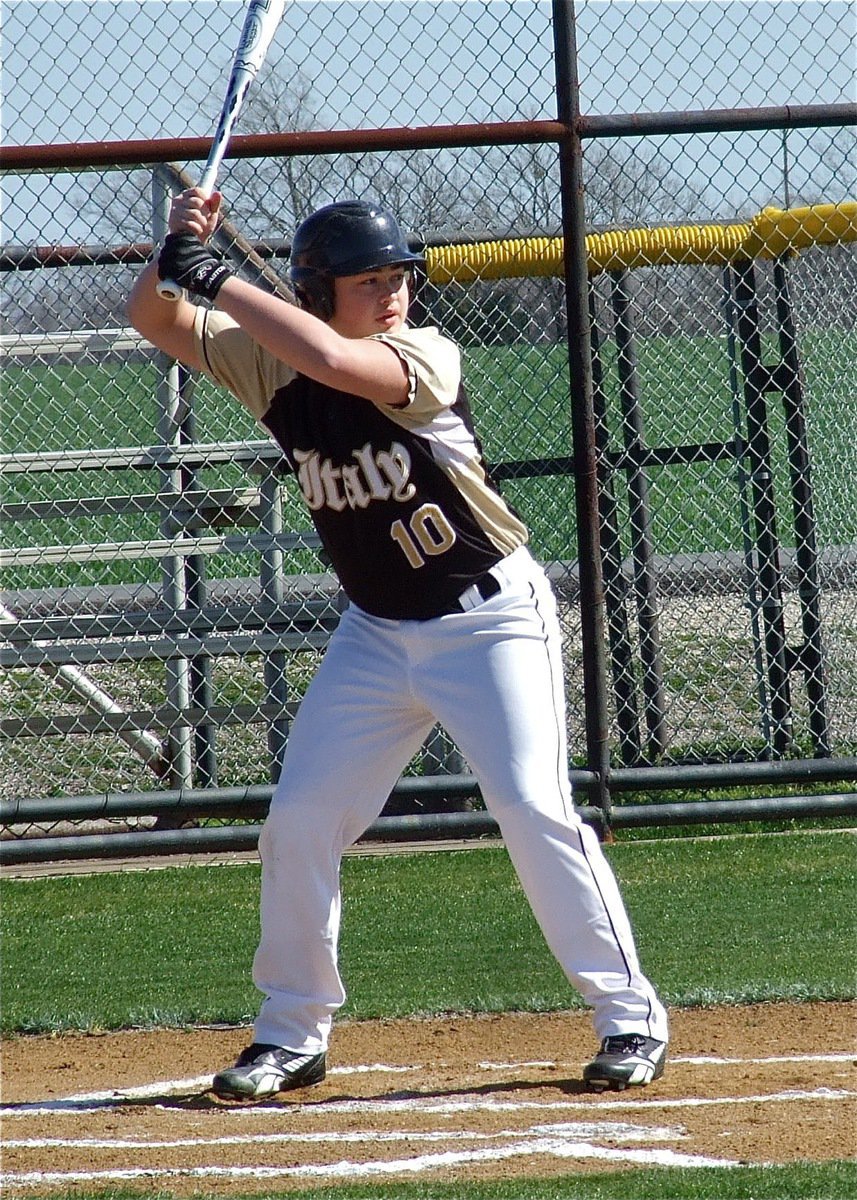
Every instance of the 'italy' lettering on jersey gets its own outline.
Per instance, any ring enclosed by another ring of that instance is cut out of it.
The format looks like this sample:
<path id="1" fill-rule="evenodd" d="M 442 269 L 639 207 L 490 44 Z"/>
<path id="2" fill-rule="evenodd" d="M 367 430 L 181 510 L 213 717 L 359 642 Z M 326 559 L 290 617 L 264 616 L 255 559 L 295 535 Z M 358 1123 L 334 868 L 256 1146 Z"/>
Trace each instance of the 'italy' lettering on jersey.
<path id="1" fill-rule="evenodd" d="M 415 493 L 414 487 L 409 481 L 411 462 L 407 449 L 400 443 L 393 443 L 389 450 L 374 451 L 368 442 L 353 454 L 354 462 L 335 466 L 330 458 L 322 458 L 320 451 L 295 449 L 294 458 L 297 465 L 297 477 L 305 500 L 311 510 L 317 510 L 325 506 L 341 512 L 346 507 L 364 509 L 372 500 L 383 501 L 391 498 L 395 501 L 404 502 L 411 499 Z"/>

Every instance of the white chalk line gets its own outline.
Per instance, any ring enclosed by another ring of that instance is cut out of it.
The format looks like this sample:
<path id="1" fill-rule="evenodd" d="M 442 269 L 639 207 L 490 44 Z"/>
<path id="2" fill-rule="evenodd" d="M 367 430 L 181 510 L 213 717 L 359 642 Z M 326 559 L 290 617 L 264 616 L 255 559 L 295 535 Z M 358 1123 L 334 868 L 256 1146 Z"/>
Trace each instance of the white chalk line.
<path id="1" fill-rule="evenodd" d="M 703 1065 L 757 1065 L 812 1062 L 828 1063 L 845 1062 L 857 1062 L 857 1048 L 851 1053 L 812 1054 L 742 1058 L 736 1058 L 709 1056 L 696 1056 L 672 1057 L 668 1061 L 674 1064 Z"/>
<path id="2" fill-rule="evenodd" d="M 52 1112 L 92 1112 L 98 1108 L 121 1105 L 123 1101 L 210 1089 L 212 1076 L 208 1074 L 179 1080 L 160 1081 L 135 1087 L 80 1093 L 54 1101 L 23 1102 L 9 1107 L 0 1107 L 0 1118 L 21 1115 L 46 1115 Z M 770 1063 L 842 1063 L 855 1061 L 855 1055 L 846 1053 L 810 1054 L 759 1058 L 674 1057 L 669 1060 L 671 1064 L 708 1065 L 762 1065 Z M 427 1070 L 425 1064 L 390 1064 L 376 1063 L 347 1066 L 334 1066 L 328 1070 L 328 1076 L 364 1073 L 407 1073 Z M 476 1065 L 485 1071 L 513 1071 L 528 1068 L 556 1068 L 563 1064 L 547 1061 L 493 1063 L 481 1062 Z M 395 1101 L 381 1101 L 384 1108 Z M 315 1104 L 312 1111 L 324 1106 Z M 253 1112 L 259 1112 L 261 1107 L 254 1107 Z M 433 1070 L 438 1064 L 430 1064 Z M 275 1111 L 283 1111 L 279 1106 Z"/>
<path id="3" fill-rule="evenodd" d="M 553 1060 L 534 1060 L 532 1061 L 508 1062 L 480 1062 L 475 1065 L 480 1069 L 487 1071 L 512 1071 L 527 1068 L 546 1068 L 550 1069 L 557 1068 L 560 1064 Z"/>
<path id="4" fill-rule="evenodd" d="M 6 1187 L 26 1187 L 46 1184 L 169 1178 L 251 1178 L 260 1179 L 310 1177 L 358 1178 L 369 1176 L 415 1174 L 434 1169 L 495 1162 L 515 1157 L 549 1156 L 570 1159 L 594 1159 L 673 1167 L 736 1167 L 739 1161 L 682 1153 L 666 1149 L 643 1150 L 607 1148 L 563 1137 L 536 1136 L 513 1142 L 507 1145 L 423 1155 L 407 1158 L 367 1162 L 344 1160 L 329 1164 L 310 1164 L 294 1167 L 247 1166 L 227 1167 L 216 1166 L 161 1168 L 124 1168 L 112 1170 L 53 1172 L 10 1172 L 0 1178 Z"/>
<path id="5" fill-rule="evenodd" d="M 263 1166 L 147 1168 L 54 1172 L 11 1172 L 0 1176 L 0 1184 L 9 1187 L 165 1178 L 357 1178 L 376 1175 L 401 1175 L 523 1156 L 547 1155 L 554 1157 L 638 1163 L 650 1166 L 731 1167 L 739 1165 L 737 1161 L 683 1153 L 669 1149 L 594 1146 L 591 1141 L 609 1138 L 612 1142 L 680 1140 L 687 1135 L 682 1128 L 636 1126 L 610 1121 L 536 1125 L 522 1131 L 504 1131 L 495 1134 L 465 1131 L 372 1131 L 293 1133 L 163 1141 L 80 1139 L 25 1139 L 6 1141 L 7 1148 L 103 1148 L 137 1150 L 236 1145 L 248 1142 L 284 1143 L 443 1142 L 496 1143 L 488 1146 L 389 1160 L 277 1167 Z M 639 1113 L 656 1110 L 802 1101 L 837 1101 L 857 1096 L 857 1092 L 823 1087 L 812 1090 L 745 1096 L 626 1099 L 545 1102 L 527 1101 L 508 1102 L 478 1097 L 442 1102 L 420 1097 L 374 1101 L 349 1100 L 302 1104 L 224 1108 L 225 1115 L 340 1115 L 344 1113 L 425 1114 L 585 1111 L 607 1111 L 630 1108 Z M 164 1081 L 118 1092 L 85 1093 L 52 1102 L 0 1109 L 0 1116 L 52 1115 L 101 1111 L 132 1099 L 210 1086 L 210 1075 L 192 1079 Z M 721 1065 L 778 1061 L 850 1061 L 849 1054 L 782 1056 L 775 1059 L 714 1059 Z M 338 1069 L 340 1073 L 416 1071 L 423 1067 L 376 1064 Z M 486 1070 L 509 1070 L 558 1064 L 479 1064 Z"/>
<path id="6" fill-rule="evenodd" d="M 853 1053 L 809 1054 L 744 1058 L 740 1057 L 700 1056 L 669 1056 L 668 1061 L 672 1065 L 754 1065 L 811 1062 L 851 1062 L 857 1060 L 857 1047 Z M 481 1062 L 476 1064 L 480 1069 L 503 1071 L 517 1070 L 523 1068 L 555 1068 L 566 1065 L 553 1061 L 546 1060 L 529 1062 Z M 412 1067 L 405 1070 L 422 1069 L 418 1067 Z"/>
<path id="7" fill-rule="evenodd" d="M 402 1113 L 451 1115 L 470 1112 L 505 1113 L 527 1111 L 611 1111 L 617 1109 L 632 1109 L 636 1111 L 689 1108 L 756 1103 L 813 1102 L 834 1102 L 857 1097 L 857 1091 L 822 1087 L 810 1091 L 800 1090 L 742 1096 L 708 1097 L 690 1097 L 667 1099 L 633 1097 L 625 1099 L 574 1101 L 500 1101 L 490 1098 L 464 1098 L 453 1101 L 435 1101 L 428 1097 L 380 1100 L 345 1100 L 224 1106 L 221 1111 L 225 1117 L 288 1117 L 354 1114 L 385 1114 Z M 35 1104 L 0 1110 L 0 1118 L 93 1114 L 121 1106 L 125 1098 L 116 1099 L 112 1105 L 105 1101 L 90 1105 L 67 1101 L 52 1102 L 48 1105 Z M 174 1108 L 164 1105 L 154 1105 L 154 1111 L 175 1112 Z"/>
<path id="8" fill-rule="evenodd" d="M 79 1111 L 93 1111 L 77 1107 L 81 1105 L 109 1106 L 129 1100 L 200 1090 L 209 1090 L 212 1082 L 212 1073 L 182 1080 L 161 1081 L 129 1088 L 103 1090 L 73 1095 L 57 1101 L 35 1102 L 40 1105 L 38 1111 L 69 1108 Z M 328 1068 L 328 1076 L 337 1074 L 346 1075 L 362 1073 L 405 1073 L 425 1069 L 418 1065 L 394 1065 L 378 1063 Z M 0 1108 L 0 1117 L 23 1111 L 32 1113 L 38 1110 L 24 1103 L 12 1109 Z"/>
<path id="9" fill-rule="evenodd" d="M 673 1108 L 677 1109 L 755 1103 L 780 1103 L 798 1101 L 816 1101 L 833 1102 L 857 1097 L 857 1091 L 821 1087 L 810 1091 L 797 1090 L 778 1093 L 705 1098 L 693 1097 L 662 1099 L 636 1097 L 595 1101 L 500 1101 L 490 1098 L 463 1098 L 459 1100 L 440 1102 L 417 1097 L 404 1100 L 375 1101 L 351 1100 L 322 1102 L 285 1108 L 281 1105 L 261 1105 L 226 1109 L 227 1115 L 241 1117 L 289 1113 L 294 1116 L 301 1111 L 308 1115 L 409 1113 L 451 1115 L 468 1112 L 491 1113 L 505 1113 L 527 1111 L 611 1111 L 617 1109 L 631 1109 L 638 1111 Z"/>
<path id="10" fill-rule="evenodd" d="M 671 1141 L 687 1137 L 684 1126 L 644 1126 L 614 1121 L 587 1122 L 583 1121 L 533 1126 L 528 1130 L 504 1130 L 497 1132 L 454 1130 L 423 1131 L 411 1130 L 379 1131 L 375 1130 L 353 1131 L 332 1130 L 320 1132 L 235 1135 L 206 1138 L 199 1137 L 168 1140 L 97 1138 L 40 1138 L 4 1139 L 4 1148 L 34 1149 L 47 1148 L 110 1149 L 163 1149 L 291 1143 L 304 1144 L 386 1142 L 486 1141 L 518 1137 L 525 1133 L 533 1135 L 551 1134 L 577 1139 L 610 1139 L 616 1141 Z"/>

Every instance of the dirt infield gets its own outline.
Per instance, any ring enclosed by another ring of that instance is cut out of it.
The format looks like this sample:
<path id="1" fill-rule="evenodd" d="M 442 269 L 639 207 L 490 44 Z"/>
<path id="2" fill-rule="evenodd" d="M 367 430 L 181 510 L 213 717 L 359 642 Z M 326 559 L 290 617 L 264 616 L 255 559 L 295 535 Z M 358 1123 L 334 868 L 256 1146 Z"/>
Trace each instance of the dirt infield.
<path id="1" fill-rule="evenodd" d="M 207 1029 L 9 1039 L 4 1048 L 4 1190 L 24 1195 L 33 1189 L 109 1186 L 170 1189 L 181 1195 L 220 1195 L 359 1180 L 513 1178 L 654 1165 L 705 1166 L 850 1158 L 857 1153 L 857 1089 L 855 1043 L 857 1004 L 785 1004 L 674 1011 L 671 1056 L 665 1078 L 643 1091 L 598 1094 L 584 1091 L 579 1070 L 594 1048 L 586 1014 L 460 1016 L 428 1020 L 343 1023 L 337 1028 L 325 1083 L 275 1100 L 243 1105 L 219 1103 L 208 1090 L 211 1072 L 230 1061 L 246 1040 L 246 1030 Z"/>

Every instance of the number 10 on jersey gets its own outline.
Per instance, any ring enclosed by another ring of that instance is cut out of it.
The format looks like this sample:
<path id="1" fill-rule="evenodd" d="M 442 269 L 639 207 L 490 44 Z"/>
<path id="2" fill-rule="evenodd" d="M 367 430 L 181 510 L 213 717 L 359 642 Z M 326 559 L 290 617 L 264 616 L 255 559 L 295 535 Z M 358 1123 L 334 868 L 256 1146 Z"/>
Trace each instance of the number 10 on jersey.
<path id="1" fill-rule="evenodd" d="M 427 503 L 418 508 L 409 518 L 407 525 L 399 518 L 391 526 L 390 535 L 402 550 L 411 567 L 416 569 L 425 565 L 426 556 L 431 557 L 442 554 L 452 547 L 456 539 L 455 532 L 438 506 L 432 503 Z"/>

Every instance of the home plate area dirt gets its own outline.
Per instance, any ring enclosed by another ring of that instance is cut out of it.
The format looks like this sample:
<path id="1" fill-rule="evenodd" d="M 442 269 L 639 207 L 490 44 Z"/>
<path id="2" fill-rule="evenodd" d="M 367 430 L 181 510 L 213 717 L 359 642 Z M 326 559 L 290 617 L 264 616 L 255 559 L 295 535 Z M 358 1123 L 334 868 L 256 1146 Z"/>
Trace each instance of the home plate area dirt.
<path id="1" fill-rule="evenodd" d="M 271 1100 L 240 1104 L 220 1103 L 208 1089 L 212 1071 L 231 1062 L 248 1038 L 248 1030 L 222 1029 L 11 1038 L 4 1047 L 3 1123 L 5 1148 L 2 1181 L 5 1194 L 119 1188 L 209 1196 L 294 1190 L 314 1184 L 377 1181 L 380 1193 L 397 1180 L 515 1179 L 650 1166 L 714 1166 L 851 1158 L 857 1150 L 856 1004 L 833 1003 L 816 1005 L 782 1004 L 673 1011 L 671 1055 L 664 1078 L 644 1090 L 596 1093 L 586 1091 L 579 1073 L 595 1047 L 589 1018 L 581 1013 L 526 1014 L 342 1023 L 336 1028 L 325 1083 Z"/>

